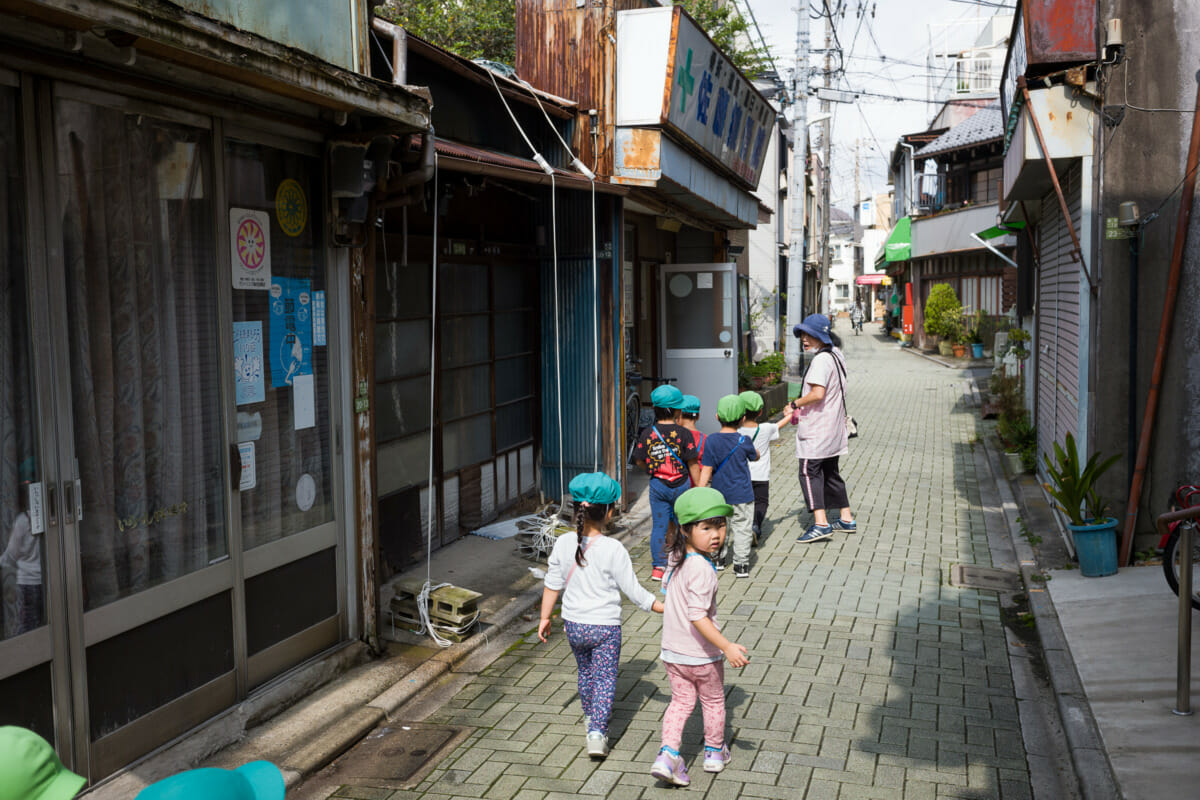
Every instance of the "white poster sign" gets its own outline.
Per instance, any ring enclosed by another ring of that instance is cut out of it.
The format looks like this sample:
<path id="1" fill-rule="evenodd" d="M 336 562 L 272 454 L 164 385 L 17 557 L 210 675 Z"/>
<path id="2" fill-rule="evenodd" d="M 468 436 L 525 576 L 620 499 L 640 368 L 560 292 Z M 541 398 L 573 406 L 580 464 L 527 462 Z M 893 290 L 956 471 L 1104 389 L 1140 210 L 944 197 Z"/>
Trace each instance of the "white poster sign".
<path id="1" fill-rule="evenodd" d="M 45 528 L 43 508 L 42 482 L 30 483 L 28 488 L 29 500 L 29 516 L 32 534 L 40 534 L 44 532 Z"/>
<path id="2" fill-rule="evenodd" d="M 270 218 L 269 213 L 247 209 L 229 208 L 230 240 L 233 288 L 243 290 L 267 290 L 271 283 L 270 236 Z"/>
<path id="3" fill-rule="evenodd" d="M 296 430 L 310 428 L 315 426 L 315 384 L 314 375 L 293 375 L 294 426 Z"/>
<path id="4" fill-rule="evenodd" d="M 239 485 L 239 491 L 245 491 L 256 488 L 256 470 L 255 447 L 254 442 L 243 442 L 238 444 L 238 448 L 241 464 L 241 473 Z"/>

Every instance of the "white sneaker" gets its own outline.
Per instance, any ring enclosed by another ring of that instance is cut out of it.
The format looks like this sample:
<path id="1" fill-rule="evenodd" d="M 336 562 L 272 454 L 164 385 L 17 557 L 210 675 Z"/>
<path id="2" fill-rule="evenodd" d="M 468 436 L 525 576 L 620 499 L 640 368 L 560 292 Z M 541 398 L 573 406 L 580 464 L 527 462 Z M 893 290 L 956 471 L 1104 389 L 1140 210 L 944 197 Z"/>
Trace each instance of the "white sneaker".
<path id="1" fill-rule="evenodd" d="M 597 731 L 588 732 L 587 739 L 587 752 L 590 757 L 595 758 L 605 758 L 609 753 L 608 737 Z"/>

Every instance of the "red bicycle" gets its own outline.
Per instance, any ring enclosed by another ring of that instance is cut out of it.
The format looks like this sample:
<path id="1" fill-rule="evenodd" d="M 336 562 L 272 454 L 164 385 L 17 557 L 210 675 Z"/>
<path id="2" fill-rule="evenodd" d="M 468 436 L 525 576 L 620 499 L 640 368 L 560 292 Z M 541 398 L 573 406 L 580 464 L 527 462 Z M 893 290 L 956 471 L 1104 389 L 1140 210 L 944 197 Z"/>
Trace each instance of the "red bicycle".
<path id="1" fill-rule="evenodd" d="M 1179 588 L 1179 572 L 1185 557 L 1179 552 L 1180 532 L 1180 524 L 1195 524 L 1194 520 L 1169 523 L 1168 533 L 1161 538 L 1159 544 L 1162 554 L 1165 577 L 1173 592 L 1178 596 Z M 1200 541 L 1200 530 L 1193 533 L 1193 544 L 1189 567 L 1193 570 L 1192 579 L 1193 592 L 1191 602 L 1194 609 L 1200 609 Z M 1193 485 L 1184 485 L 1175 490 L 1172 502 L 1172 510 L 1176 510 L 1194 507 L 1200 504 L 1200 487 Z"/>

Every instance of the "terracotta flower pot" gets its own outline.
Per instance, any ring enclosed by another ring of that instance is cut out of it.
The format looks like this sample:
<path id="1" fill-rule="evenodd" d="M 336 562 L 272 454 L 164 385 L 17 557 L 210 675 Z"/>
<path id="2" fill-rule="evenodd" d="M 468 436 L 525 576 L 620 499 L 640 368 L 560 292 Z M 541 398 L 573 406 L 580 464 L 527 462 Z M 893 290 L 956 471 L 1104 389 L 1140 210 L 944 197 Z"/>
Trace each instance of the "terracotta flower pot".
<path id="1" fill-rule="evenodd" d="M 965 355 L 966 349 L 965 345 L 959 344 L 952 345 L 953 355 L 956 357 L 962 357 Z"/>

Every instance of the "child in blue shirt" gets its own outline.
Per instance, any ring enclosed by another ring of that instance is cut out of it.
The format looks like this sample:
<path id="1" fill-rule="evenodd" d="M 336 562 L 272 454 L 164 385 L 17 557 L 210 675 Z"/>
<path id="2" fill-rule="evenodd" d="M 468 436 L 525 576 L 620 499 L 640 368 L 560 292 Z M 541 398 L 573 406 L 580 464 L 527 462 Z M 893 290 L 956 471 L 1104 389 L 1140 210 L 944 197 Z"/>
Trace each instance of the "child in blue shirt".
<path id="1" fill-rule="evenodd" d="M 705 442 L 705 450 L 701 460 L 700 486 L 710 486 L 720 492 L 734 511 L 729 519 L 732 543 L 734 573 L 737 578 L 749 578 L 750 552 L 753 538 L 752 525 L 755 497 L 748 463 L 758 459 L 758 452 L 750 438 L 738 433 L 738 428 L 745 413 L 744 403 L 737 395 L 727 395 L 718 402 L 716 417 L 721 426 L 720 432 L 707 435 Z M 717 562 L 717 569 L 723 569 L 727 551 L 723 548 Z"/>

